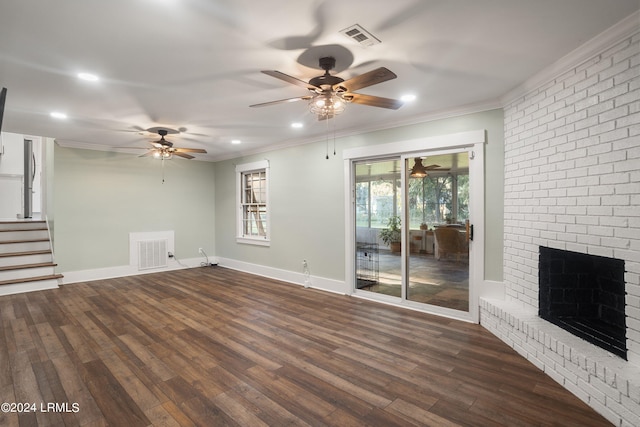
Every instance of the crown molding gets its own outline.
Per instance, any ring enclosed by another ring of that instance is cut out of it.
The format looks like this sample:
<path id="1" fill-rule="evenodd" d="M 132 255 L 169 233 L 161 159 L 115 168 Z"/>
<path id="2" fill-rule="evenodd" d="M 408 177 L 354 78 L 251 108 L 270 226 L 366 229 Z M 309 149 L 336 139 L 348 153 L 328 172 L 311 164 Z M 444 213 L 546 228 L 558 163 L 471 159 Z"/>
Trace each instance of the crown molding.
<path id="1" fill-rule="evenodd" d="M 640 9 L 601 33 L 583 44 L 548 67 L 539 72 L 518 86 L 508 92 L 500 98 L 501 103 L 503 107 L 509 104 L 518 98 L 523 96 L 549 82 L 553 80 L 562 74 L 581 65 L 627 38 L 640 31 Z"/>

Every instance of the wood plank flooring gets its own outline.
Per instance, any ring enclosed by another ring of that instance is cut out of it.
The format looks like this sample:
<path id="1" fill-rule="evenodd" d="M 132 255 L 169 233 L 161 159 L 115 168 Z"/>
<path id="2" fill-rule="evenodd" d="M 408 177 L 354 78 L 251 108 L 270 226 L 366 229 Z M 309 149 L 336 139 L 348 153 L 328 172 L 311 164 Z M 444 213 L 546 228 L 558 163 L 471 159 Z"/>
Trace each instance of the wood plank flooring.
<path id="1" fill-rule="evenodd" d="M 205 267 L 193 269 L 68 285 L 58 289 L 0 297 L 0 402 L 36 403 L 35 412 L 0 412 L 0 426 L 341 426 L 604 426 L 608 422 L 480 326 L 292 285 L 218 267 Z M 59 405 L 47 412 L 50 403 Z"/>

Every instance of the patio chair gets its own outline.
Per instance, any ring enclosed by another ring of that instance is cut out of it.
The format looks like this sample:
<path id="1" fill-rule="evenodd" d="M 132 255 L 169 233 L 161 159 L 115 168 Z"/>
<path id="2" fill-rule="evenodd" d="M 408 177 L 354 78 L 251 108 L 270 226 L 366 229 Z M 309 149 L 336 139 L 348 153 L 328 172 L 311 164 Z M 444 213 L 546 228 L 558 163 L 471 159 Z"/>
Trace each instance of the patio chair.
<path id="1" fill-rule="evenodd" d="M 434 229 L 435 245 L 435 258 L 439 260 L 443 258 L 447 258 L 449 256 L 455 256 L 456 261 L 460 261 L 462 256 L 467 256 L 467 248 L 465 244 L 465 234 L 460 232 L 459 229 L 444 227 Z"/>

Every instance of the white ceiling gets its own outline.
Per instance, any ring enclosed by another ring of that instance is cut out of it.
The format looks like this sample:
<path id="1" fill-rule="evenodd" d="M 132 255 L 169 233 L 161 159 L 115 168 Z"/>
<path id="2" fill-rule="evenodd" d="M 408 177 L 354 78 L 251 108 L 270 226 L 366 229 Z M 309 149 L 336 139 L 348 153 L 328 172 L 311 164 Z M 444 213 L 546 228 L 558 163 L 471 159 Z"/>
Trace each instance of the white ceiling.
<path id="1" fill-rule="evenodd" d="M 396 111 L 354 104 L 348 105 L 344 113 L 329 122 L 337 135 L 421 121 L 439 112 L 495 106 L 506 93 L 640 8 L 640 0 L 294 0 L 56 0 L 2 0 L 0 7 L 0 85 L 8 88 L 3 131 L 56 138 L 61 145 L 99 148 L 129 146 L 143 147 L 156 136 L 140 134 L 140 130 L 160 126 L 183 130 L 167 138 L 179 147 L 204 148 L 209 154 L 196 156 L 204 160 L 229 158 L 274 147 L 320 140 L 327 133 L 327 121 L 318 122 L 309 112 L 304 101 L 250 109 L 252 104 L 305 95 L 307 90 L 263 74 L 259 70 L 277 70 L 306 81 L 323 73 L 316 68 L 318 57 L 332 55 L 337 58 L 336 74 L 346 79 L 378 67 L 387 67 L 399 77 L 357 92 L 391 98 L 412 92 L 418 98 Z M 339 31 L 358 23 L 383 42 L 365 49 L 343 35 Z M 94 83 L 76 79 L 77 72 L 95 73 L 102 79 Z M 63 121 L 49 116 L 52 111 L 65 112 L 69 117 Z M 295 121 L 305 124 L 300 130 L 289 127 Z M 236 138 L 243 143 L 230 144 Z"/>

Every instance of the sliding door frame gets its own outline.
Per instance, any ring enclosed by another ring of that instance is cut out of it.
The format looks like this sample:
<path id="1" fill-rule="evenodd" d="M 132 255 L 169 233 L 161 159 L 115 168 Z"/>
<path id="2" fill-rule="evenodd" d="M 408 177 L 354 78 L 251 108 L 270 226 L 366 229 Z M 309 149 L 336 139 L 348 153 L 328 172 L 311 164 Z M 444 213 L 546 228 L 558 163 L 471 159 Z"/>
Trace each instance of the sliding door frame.
<path id="1" fill-rule="evenodd" d="M 355 219 L 355 196 L 353 186 L 355 175 L 354 163 L 359 160 L 398 157 L 402 159 L 427 152 L 436 151 L 469 151 L 470 162 L 474 162 L 474 166 L 469 168 L 469 178 L 473 185 L 473 192 L 470 196 L 470 207 L 473 213 L 472 223 L 474 227 L 474 234 L 469 251 L 469 312 L 464 312 L 412 303 L 405 299 L 377 297 L 371 299 L 416 310 L 475 323 L 479 323 L 479 286 L 483 284 L 484 276 L 484 148 L 486 140 L 485 129 L 451 134 L 348 149 L 343 151 L 345 200 L 345 283 L 349 295 L 366 298 L 363 292 L 356 292 L 355 237 L 356 232 Z M 403 255 L 406 250 L 406 233 L 402 233 L 402 241 Z M 406 260 L 403 260 L 402 273 L 404 279 L 406 272 Z"/>

